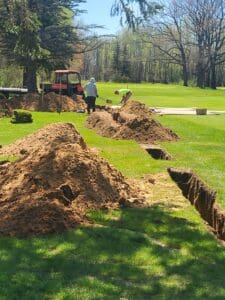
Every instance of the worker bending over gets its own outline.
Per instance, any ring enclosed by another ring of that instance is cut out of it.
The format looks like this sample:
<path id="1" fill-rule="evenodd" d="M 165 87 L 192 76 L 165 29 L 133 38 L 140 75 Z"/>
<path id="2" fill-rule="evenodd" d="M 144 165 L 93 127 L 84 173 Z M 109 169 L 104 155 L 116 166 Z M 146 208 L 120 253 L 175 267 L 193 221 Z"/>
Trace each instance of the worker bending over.
<path id="1" fill-rule="evenodd" d="M 121 104 L 125 104 L 131 96 L 132 95 L 132 91 L 129 89 L 118 89 L 120 90 L 116 90 L 114 93 L 114 94 L 121 95 L 122 95 L 122 98 L 120 102 Z"/>

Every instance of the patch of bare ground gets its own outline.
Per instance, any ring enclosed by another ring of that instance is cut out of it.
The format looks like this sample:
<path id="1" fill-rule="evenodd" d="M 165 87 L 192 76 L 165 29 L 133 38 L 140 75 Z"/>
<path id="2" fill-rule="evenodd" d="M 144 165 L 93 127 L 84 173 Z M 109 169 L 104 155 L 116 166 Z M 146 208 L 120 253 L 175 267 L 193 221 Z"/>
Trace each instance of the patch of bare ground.
<path id="1" fill-rule="evenodd" d="M 152 174 L 146 175 L 140 179 L 129 179 L 128 182 L 132 185 L 136 187 L 141 195 L 145 197 L 145 206 L 151 206 L 155 205 L 159 206 L 173 210 L 177 210 L 184 209 L 189 207 L 189 205 L 182 194 L 174 181 L 170 177 L 167 172 L 162 172 L 164 173 Z"/>
<path id="2" fill-rule="evenodd" d="M 99 134 L 103 136 L 112 138 L 117 139 L 132 139 L 140 143 L 146 143 L 150 144 L 159 141 L 174 141 L 178 139 L 177 135 L 169 129 L 162 126 L 158 121 L 154 119 L 149 111 L 145 106 L 145 105 L 136 101 L 129 100 L 126 104 L 119 109 L 114 111 L 110 111 L 96 112 L 90 115 L 86 122 L 87 127 L 95 130 Z"/>
<path id="3" fill-rule="evenodd" d="M 20 157 L 17 161 L 0 166 L 0 235 L 24 237 L 34 235 L 44 234 L 52 232 L 60 232 L 84 223 L 89 223 L 86 213 L 91 209 L 105 209 L 143 205 L 144 197 L 136 185 L 131 186 L 121 173 L 108 164 L 106 160 L 100 157 L 93 151 L 87 147 L 84 141 L 71 123 L 59 123 L 49 125 L 10 146 L 2 147 L 1 153 L 15 153 Z"/>
<path id="4" fill-rule="evenodd" d="M 74 112 L 78 110 L 85 109 L 86 105 L 85 101 L 80 97 L 75 100 L 67 96 L 61 95 L 52 92 L 43 96 L 38 94 L 33 93 L 29 93 L 23 96 L 17 97 L 12 98 L 14 99 L 8 100 L 0 100 L 0 109 L 5 107 L 5 103 L 12 109 L 22 109 L 30 111 L 54 112 L 60 112 L 58 111 L 67 112 Z"/>

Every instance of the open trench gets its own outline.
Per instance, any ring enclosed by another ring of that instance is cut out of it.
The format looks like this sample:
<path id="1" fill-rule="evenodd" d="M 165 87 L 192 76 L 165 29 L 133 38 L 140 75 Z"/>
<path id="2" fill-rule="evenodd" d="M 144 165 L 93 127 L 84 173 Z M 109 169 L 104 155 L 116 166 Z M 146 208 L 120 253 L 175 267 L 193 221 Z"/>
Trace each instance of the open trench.
<path id="1" fill-rule="evenodd" d="M 225 212 L 220 206 L 216 204 L 216 192 L 213 190 L 207 187 L 205 183 L 196 175 L 192 171 L 180 170 L 173 168 L 168 168 L 168 172 L 170 176 L 176 183 L 181 190 L 184 196 L 189 200 L 191 204 L 195 206 L 196 210 L 200 213 L 201 217 L 206 221 L 213 230 L 214 234 L 221 240 L 225 240 Z"/>
<path id="2" fill-rule="evenodd" d="M 141 148 L 142 148 L 153 158 L 157 160 L 157 159 L 162 160 L 172 160 L 172 156 L 167 152 L 159 146 L 154 144 L 140 144 Z"/>

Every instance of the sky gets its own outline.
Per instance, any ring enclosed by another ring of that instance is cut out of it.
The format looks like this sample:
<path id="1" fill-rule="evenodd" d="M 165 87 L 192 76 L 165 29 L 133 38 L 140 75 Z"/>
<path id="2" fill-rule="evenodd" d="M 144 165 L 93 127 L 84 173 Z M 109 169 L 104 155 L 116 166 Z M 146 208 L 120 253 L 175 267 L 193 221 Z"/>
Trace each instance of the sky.
<path id="1" fill-rule="evenodd" d="M 81 14 L 80 19 L 86 24 L 94 24 L 101 25 L 105 26 L 105 29 L 95 29 L 95 31 L 99 34 L 116 34 L 121 28 L 119 22 L 119 17 L 111 17 L 110 14 L 111 7 L 114 1 L 115 0 L 86 0 L 86 3 L 80 4 L 79 8 L 82 9 L 87 10 L 87 13 Z"/>

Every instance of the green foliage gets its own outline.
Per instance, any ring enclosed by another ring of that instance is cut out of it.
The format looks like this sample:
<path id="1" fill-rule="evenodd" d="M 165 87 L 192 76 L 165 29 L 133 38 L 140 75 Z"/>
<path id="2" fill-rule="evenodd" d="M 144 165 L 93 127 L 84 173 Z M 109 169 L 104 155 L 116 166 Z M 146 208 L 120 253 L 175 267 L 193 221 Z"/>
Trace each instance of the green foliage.
<path id="1" fill-rule="evenodd" d="M 72 58 L 75 50 L 74 44 L 76 43 L 78 37 L 72 22 L 72 18 L 74 14 L 65 13 L 65 11 L 75 9 L 82 0 L 52 1 L 44 1 L 22 0 L 9 2 L 5 5 L 4 1 L 0 2 L 0 10 L 1 16 L 0 25 L 2 29 L 0 33 L 1 42 L 0 47 L 3 54 L 10 60 L 18 64 L 24 68 L 24 83 L 31 91 L 36 89 L 36 73 L 39 68 L 50 70 L 67 65 L 68 61 Z"/>
<path id="2" fill-rule="evenodd" d="M 12 64 L 12 65 L 5 66 L 0 68 L 0 86 L 5 87 L 11 87 L 9 86 L 16 87 L 21 87 L 22 85 L 22 69 L 17 66 Z"/>
<path id="3" fill-rule="evenodd" d="M 18 111 L 14 111 L 14 115 L 11 121 L 11 123 L 15 124 L 20 123 L 31 123 L 33 122 L 32 115 L 31 113 Z"/>

